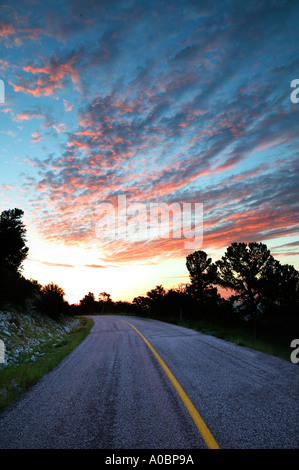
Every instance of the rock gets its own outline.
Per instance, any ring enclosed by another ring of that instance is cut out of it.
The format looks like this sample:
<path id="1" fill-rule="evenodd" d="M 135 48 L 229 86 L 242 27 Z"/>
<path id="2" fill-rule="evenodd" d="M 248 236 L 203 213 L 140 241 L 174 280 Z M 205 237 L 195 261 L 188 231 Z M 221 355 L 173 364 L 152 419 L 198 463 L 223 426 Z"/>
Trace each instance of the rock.
<path id="1" fill-rule="evenodd" d="M 43 314 L 36 311 L 25 314 L 19 314 L 15 312 L 4 312 L 0 311 L 0 339 L 3 339 L 5 343 L 7 364 L 10 365 L 15 364 L 19 364 L 23 362 L 33 362 L 44 353 L 37 352 L 37 350 L 42 350 L 45 344 L 49 345 L 52 341 L 57 345 L 66 338 L 68 334 L 73 328 L 79 324 L 79 320 L 73 318 L 63 317 L 57 322 Z M 26 361 L 23 356 L 27 357 Z"/>

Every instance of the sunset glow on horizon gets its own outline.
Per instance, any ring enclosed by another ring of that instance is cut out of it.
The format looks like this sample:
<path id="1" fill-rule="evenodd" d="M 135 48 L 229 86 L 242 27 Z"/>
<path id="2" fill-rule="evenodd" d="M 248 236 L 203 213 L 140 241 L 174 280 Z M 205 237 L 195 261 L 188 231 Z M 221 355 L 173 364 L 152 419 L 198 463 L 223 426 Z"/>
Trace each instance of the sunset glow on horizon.
<path id="1" fill-rule="evenodd" d="M 130 300 L 161 284 L 167 289 L 189 282 L 185 256 L 196 249 L 205 250 L 214 261 L 220 258 L 233 241 L 262 241 L 281 263 L 299 267 L 298 204 L 298 130 L 299 104 L 291 100 L 291 82 L 299 77 L 298 33 L 299 5 L 292 1 L 240 2 L 236 0 L 216 1 L 122 1 L 70 0 L 46 3 L 39 0 L 12 1 L 0 4 L 0 78 L 4 85 L 5 99 L 0 104 L 0 212 L 15 207 L 23 209 L 30 255 L 24 263 L 24 277 L 35 279 L 43 285 L 53 281 L 64 289 L 68 302 L 76 303 L 88 293 L 109 292 L 113 301 Z M 193 249 L 186 249 L 184 237 L 147 239 L 124 236 L 108 239 L 99 228 L 101 203 L 116 206 L 120 196 L 126 196 L 129 205 L 203 204 L 203 242 Z"/>

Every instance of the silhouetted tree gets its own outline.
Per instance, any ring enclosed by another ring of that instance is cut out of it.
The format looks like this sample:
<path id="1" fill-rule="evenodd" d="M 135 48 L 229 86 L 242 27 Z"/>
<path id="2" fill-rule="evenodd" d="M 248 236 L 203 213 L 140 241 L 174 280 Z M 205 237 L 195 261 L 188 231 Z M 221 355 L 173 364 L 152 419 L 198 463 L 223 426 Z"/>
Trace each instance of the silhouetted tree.
<path id="1" fill-rule="evenodd" d="M 158 285 L 153 289 L 151 289 L 151 290 L 147 292 L 147 296 L 152 300 L 159 300 L 167 293 L 162 285 Z"/>
<path id="2" fill-rule="evenodd" d="M 111 308 L 112 309 L 114 313 L 131 314 L 133 313 L 133 310 L 134 308 L 130 302 L 124 301 L 111 302 Z"/>
<path id="3" fill-rule="evenodd" d="M 261 299 L 262 285 L 262 275 L 268 263 L 272 262 L 272 257 L 269 250 L 265 244 L 255 242 L 245 243 L 238 243 L 234 242 L 228 247 L 224 256 L 215 263 L 217 270 L 217 283 L 224 287 L 232 289 L 236 292 L 235 298 L 240 300 L 248 306 L 253 325 L 253 333 L 254 341 L 256 338 L 256 322 L 257 306 Z"/>
<path id="4" fill-rule="evenodd" d="M 96 303 L 94 294 L 91 292 L 90 292 L 82 298 L 79 303 L 82 313 L 89 314 L 95 313 L 97 309 L 97 303 Z"/>
<path id="5" fill-rule="evenodd" d="M 216 266 L 212 263 L 212 259 L 208 257 L 204 251 L 199 250 L 187 256 L 186 261 L 186 266 L 189 272 L 191 282 L 187 286 L 186 290 L 193 298 L 197 305 L 197 309 L 201 314 L 201 315 L 214 313 L 217 308 L 217 303 L 220 299 L 220 296 L 215 285 L 216 279 Z"/>
<path id="6" fill-rule="evenodd" d="M 68 303 L 64 299 L 65 291 L 64 293 L 63 289 L 56 284 L 52 282 L 42 287 L 41 291 L 42 297 L 42 304 L 41 308 L 46 314 L 53 318 L 58 318 L 60 314 L 66 314 L 67 310 Z"/>
<path id="7" fill-rule="evenodd" d="M 30 306 L 39 306 L 40 297 L 40 293 L 39 289 L 36 284 L 31 281 L 27 279 L 18 272 L 8 272 L 4 274 L 0 272 L 0 307 L 22 307 L 22 311 L 23 310 Z"/>
<path id="8" fill-rule="evenodd" d="M 99 301 L 102 300 L 100 301 L 109 302 L 111 300 L 111 296 L 110 294 L 105 292 L 101 292 L 99 295 Z"/>
<path id="9" fill-rule="evenodd" d="M 16 272 L 22 270 L 22 264 L 28 254 L 28 248 L 26 245 L 26 230 L 22 220 L 24 213 L 22 210 L 16 208 L 8 210 L 2 212 L 0 216 L 0 270 L 6 272 Z"/>
<path id="10" fill-rule="evenodd" d="M 149 313 L 150 305 L 149 307 L 150 301 L 151 300 L 147 297 L 143 296 L 138 296 L 133 299 L 132 303 L 135 308 L 135 309 L 139 314 L 144 315 Z"/>
<path id="11" fill-rule="evenodd" d="M 154 314 L 161 314 L 163 311 L 163 307 L 164 305 L 163 300 L 166 293 L 165 289 L 162 285 L 158 285 L 154 288 L 147 292 L 148 302 L 149 308 L 151 313 Z"/>
<path id="12" fill-rule="evenodd" d="M 111 308 L 113 303 L 110 294 L 106 292 L 101 292 L 98 297 L 101 311 L 101 313 L 108 312 L 109 308 Z"/>
<path id="13" fill-rule="evenodd" d="M 164 297 L 164 311 L 166 316 L 179 320 L 188 319 L 191 317 L 192 309 L 192 297 L 188 293 L 185 287 L 183 289 L 180 287 L 176 289 L 169 289 L 166 293 Z"/>
<path id="14" fill-rule="evenodd" d="M 286 264 L 282 264 L 277 260 L 272 257 L 262 270 L 261 283 L 261 292 L 262 296 L 261 305 L 269 315 L 282 314 L 289 317 L 293 315 L 298 315 L 299 287 L 299 273 L 292 265 Z"/>
<path id="15" fill-rule="evenodd" d="M 28 253 L 28 248 L 26 245 L 26 230 L 22 221 L 23 211 L 18 208 L 7 210 L 2 212 L 0 216 L 0 306 L 11 305 L 17 306 L 19 304 L 24 306 L 27 296 L 32 295 L 30 282 L 26 280 L 21 274 L 22 267 L 22 263 L 25 259 Z"/>

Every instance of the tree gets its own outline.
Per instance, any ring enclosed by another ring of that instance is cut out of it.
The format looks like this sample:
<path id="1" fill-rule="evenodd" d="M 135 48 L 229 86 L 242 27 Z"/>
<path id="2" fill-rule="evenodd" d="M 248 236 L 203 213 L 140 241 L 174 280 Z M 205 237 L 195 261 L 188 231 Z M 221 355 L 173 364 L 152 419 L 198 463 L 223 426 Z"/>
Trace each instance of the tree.
<path id="1" fill-rule="evenodd" d="M 257 306 L 261 298 L 263 273 L 266 268 L 267 264 L 272 262 L 272 257 L 269 250 L 265 244 L 255 242 L 245 243 L 244 242 L 238 243 L 234 242 L 228 247 L 224 256 L 215 263 L 217 270 L 217 283 L 222 286 L 236 291 L 236 299 L 241 300 L 248 306 L 253 325 L 253 336 L 255 342 L 256 336 L 256 322 Z"/>
<path id="2" fill-rule="evenodd" d="M 0 306 L 22 304 L 24 307 L 27 296 L 31 296 L 31 288 L 30 283 L 25 280 L 21 274 L 22 264 L 28 253 L 28 249 L 26 246 L 26 230 L 22 221 L 23 211 L 17 208 L 4 211 L 0 214 Z"/>
<path id="3" fill-rule="evenodd" d="M 147 292 L 147 295 L 151 300 L 156 301 L 160 300 L 164 296 L 166 292 L 163 286 L 162 285 L 158 285 L 154 288 Z"/>
<path id="4" fill-rule="evenodd" d="M 134 306 L 136 306 L 137 311 L 142 314 L 148 314 L 149 312 L 149 305 L 150 301 L 148 297 L 142 296 L 137 296 L 139 297 L 135 297 L 132 302 Z"/>
<path id="5" fill-rule="evenodd" d="M 54 297 L 60 300 L 63 300 L 65 293 L 63 289 L 56 284 L 55 284 L 52 282 L 42 287 L 42 292 L 46 295 Z"/>
<path id="6" fill-rule="evenodd" d="M 62 288 L 52 282 L 42 287 L 41 291 L 42 297 L 42 310 L 46 313 L 53 318 L 57 318 L 61 314 L 66 312 L 66 308 L 68 304 L 64 299 L 65 292 Z"/>
<path id="7" fill-rule="evenodd" d="M 262 299 L 262 305 L 266 312 L 282 314 L 287 314 L 288 317 L 298 313 L 299 289 L 299 272 L 292 265 L 282 264 L 276 259 L 272 258 L 265 266 L 262 271 L 261 285 Z"/>
<path id="8" fill-rule="evenodd" d="M 111 300 L 111 296 L 110 294 L 105 292 L 101 292 L 99 295 L 99 301 L 108 302 L 112 301 Z"/>
<path id="9" fill-rule="evenodd" d="M 22 270 L 22 264 L 28 254 L 28 248 L 26 245 L 26 230 L 22 220 L 24 213 L 22 210 L 16 208 L 8 210 L 2 212 L 0 216 L 0 268 L 2 272 L 11 272 L 15 273 Z"/>
<path id="10" fill-rule="evenodd" d="M 168 290 L 164 298 L 164 305 L 165 315 L 181 320 L 189 318 L 192 311 L 192 305 L 193 301 L 191 296 L 187 292 L 186 287 L 179 286 L 179 287 L 175 289 L 173 288 Z"/>
<path id="11" fill-rule="evenodd" d="M 105 292 L 101 292 L 99 295 L 98 300 L 99 298 L 99 303 L 100 303 L 102 307 L 101 308 L 101 313 L 104 313 L 105 308 L 107 311 L 107 307 L 110 307 L 112 303 L 111 296 L 109 293 Z"/>
<path id="12" fill-rule="evenodd" d="M 83 313 L 90 314 L 95 312 L 96 308 L 96 303 L 94 294 L 91 292 L 88 293 L 88 294 L 84 296 L 85 297 L 80 300 L 80 307 L 83 312 Z"/>
<path id="13" fill-rule="evenodd" d="M 163 312 L 164 302 L 163 302 L 166 292 L 163 286 L 161 285 L 157 285 L 156 287 L 147 292 L 148 302 L 150 310 L 153 314 L 160 314 Z"/>
<path id="14" fill-rule="evenodd" d="M 216 278 L 216 266 L 212 263 L 212 259 L 208 258 L 207 254 L 203 251 L 200 250 L 188 255 L 186 259 L 186 266 L 189 272 L 190 277 L 191 285 L 188 286 L 188 292 L 196 299 L 204 303 L 212 299 L 215 300 L 217 299 L 217 289 L 214 285 Z"/>

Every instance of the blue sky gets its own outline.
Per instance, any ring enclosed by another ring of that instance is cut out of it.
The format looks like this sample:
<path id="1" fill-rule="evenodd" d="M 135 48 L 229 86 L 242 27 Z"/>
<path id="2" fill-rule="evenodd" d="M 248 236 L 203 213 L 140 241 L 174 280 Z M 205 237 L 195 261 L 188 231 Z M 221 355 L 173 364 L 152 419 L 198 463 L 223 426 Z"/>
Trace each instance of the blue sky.
<path id="1" fill-rule="evenodd" d="M 0 76 L 5 86 L 5 103 L 0 104 L 0 210 L 16 207 L 23 209 L 28 233 L 29 257 L 24 266 L 24 274 L 43 283 L 54 281 L 63 287 L 70 301 L 76 302 L 88 292 L 109 291 L 114 299 L 131 299 L 158 284 L 169 287 L 189 281 L 185 261 L 188 252 L 182 239 L 160 239 L 136 244 L 126 238 L 108 243 L 96 229 L 99 206 L 103 201 L 116 205 L 117 196 L 125 195 L 131 203 L 202 203 L 204 216 L 203 249 L 215 260 L 221 256 L 229 244 L 235 241 L 263 241 L 282 263 L 294 264 L 298 270 L 298 123 L 299 104 L 291 102 L 291 81 L 299 77 L 298 31 L 299 5 L 293 1 L 90 1 L 43 2 L 36 0 L 2 2 L 0 9 Z"/>

